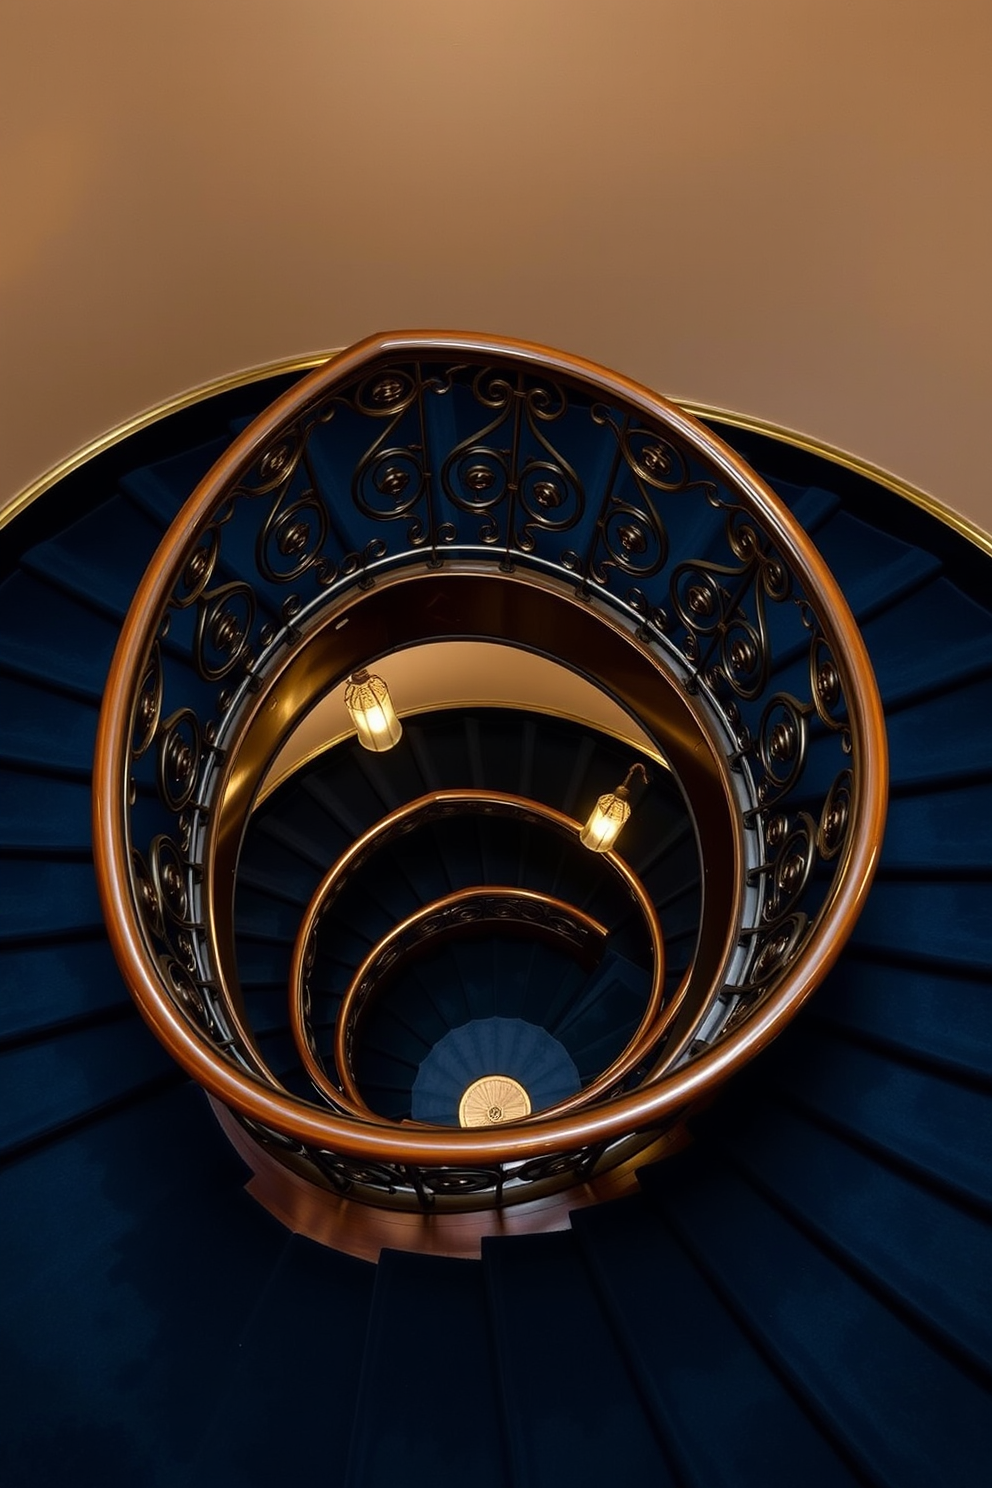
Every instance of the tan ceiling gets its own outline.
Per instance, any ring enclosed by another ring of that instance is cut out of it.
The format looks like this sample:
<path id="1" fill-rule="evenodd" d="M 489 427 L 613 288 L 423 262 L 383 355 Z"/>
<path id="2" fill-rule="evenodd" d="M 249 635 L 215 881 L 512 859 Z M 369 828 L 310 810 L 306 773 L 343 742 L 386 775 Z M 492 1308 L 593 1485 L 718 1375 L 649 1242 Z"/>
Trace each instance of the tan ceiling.
<path id="1" fill-rule="evenodd" d="M 940 0 L 556 0 L 347 0 L 169 0 L 7 0 L 0 15 L 1 223 L 3 501 L 71 450 L 139 410 L 212 377 L 277 358 L 344 344 L 376 329 L 427 326 L 506 332 L 583 353 L 672 394 L 746 411 L 809 433 L 880 463 L 992 530 L 986 435 L 990 397 L 991 6 Z"/>

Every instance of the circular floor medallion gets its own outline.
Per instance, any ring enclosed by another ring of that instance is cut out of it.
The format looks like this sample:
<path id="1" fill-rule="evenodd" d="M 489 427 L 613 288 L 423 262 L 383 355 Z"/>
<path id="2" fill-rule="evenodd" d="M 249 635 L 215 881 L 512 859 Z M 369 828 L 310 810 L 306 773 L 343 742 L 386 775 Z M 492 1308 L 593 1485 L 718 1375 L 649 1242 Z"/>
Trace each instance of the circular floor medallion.
<path id="1" fill-rule="evenodd" d="M 459 1104 L 459 1125 L 470 1128 L 489 1126 L 520 1119 L 530 1114 L 531 1104 L 526 1090 L 519 1082 L 507 1075 L 491 1074 L 473 1081 L 464 1091 Z"/>

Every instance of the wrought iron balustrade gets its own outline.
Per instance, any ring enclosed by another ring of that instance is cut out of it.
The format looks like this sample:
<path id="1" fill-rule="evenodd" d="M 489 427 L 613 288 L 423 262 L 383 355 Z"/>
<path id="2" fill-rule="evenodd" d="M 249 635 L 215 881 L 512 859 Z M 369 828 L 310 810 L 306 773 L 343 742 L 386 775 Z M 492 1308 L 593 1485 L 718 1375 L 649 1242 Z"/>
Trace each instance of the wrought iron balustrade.
<path id="1" fill-rule="evenodd" d="M 885 728 L 867 655 L 839 590 L 801 527 L 756 476 L 708 430 L 655 394 L 579 359 L 514 342 L 430 334 L 373 338 L 308 376 L 237 439 L 178 515 L 134 599 L 109 678 L 93 777 L 96 857 L 105 915 L 124 976 L 151 1026 L 178 1060 L 265 1143 L 334 1188 L 377 1201 L 499 1203 L 509 1187 L 582 1181 L 713 1089 L 774 1036 L 833 964 L 865 898 L 880 848 L 886 796 Z M 579 629 L 595 620 L 619 645 L 631 678 L 589 672 L 641 713 L 663 752 L 691 767 L 702 755 L 729 824 L 715 856 L 691 785 L 712 902 L 727 910 L 690 1010 L 639 1085 L 591 1108 L 522 1121 L 511 1132 L 443 1132 L 359 1119 L 291 1096 L 267 1069 L 243 1010 L 226 926 L 237 846 L 263 766 L 308 705 L 354 667 L 426 635 L 456 634 L 463 613 L 445 599 L 477 585 L 479 633 L 553 652 L 581 671 L 588 665 L 566 617 L 558 634 L 519 634 L 521 585 L 536 588 Z"/>

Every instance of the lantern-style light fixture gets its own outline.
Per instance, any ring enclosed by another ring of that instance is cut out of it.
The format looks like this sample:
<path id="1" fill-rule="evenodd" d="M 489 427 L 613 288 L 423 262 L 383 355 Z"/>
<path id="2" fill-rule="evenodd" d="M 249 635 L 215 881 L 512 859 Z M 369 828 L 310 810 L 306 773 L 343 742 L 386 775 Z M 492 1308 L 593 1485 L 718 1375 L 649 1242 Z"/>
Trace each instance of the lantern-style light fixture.
<path id="1" fill-rule="evenodd" d="M 649 783 L 648 773 L 642 764 L 635 762 L 628 771 L 623 782 L 612 791 L 600 796 L 580 834 L 580 842 L 591 851 L 606 852 L 612 849 L 622 828 L 631 815 L 631 787 L 636 776 L 640 777 L 642 787 Z"/>
<path id="2" fill-rule="evenodd" d="M 344 701 L 355 725 L 359 742 L 365 748 L 374 752 L 383 752 L 395 746 L 401 738 L 402 726 L 394 710 L 386 683 L 379 677 L 362 668 L 350 676 L 344 694 Z"/>

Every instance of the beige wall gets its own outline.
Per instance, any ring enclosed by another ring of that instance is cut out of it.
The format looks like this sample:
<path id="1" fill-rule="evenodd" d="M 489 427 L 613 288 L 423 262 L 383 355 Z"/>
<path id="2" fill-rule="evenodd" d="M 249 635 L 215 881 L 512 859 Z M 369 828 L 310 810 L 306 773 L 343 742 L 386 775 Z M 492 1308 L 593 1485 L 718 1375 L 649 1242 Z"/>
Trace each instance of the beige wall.
<path id="1" fill-rule="evenodd" d="M 3 351 L 3 501 L 65 454 L 138 410 L 209 378 L 271 359 L 347 343 L 371 331 L 421 325 L 511 333 L 586 354 L 672 394 L 739 409 L 800 429 L 885 465 L 992 530 L 986 439 L 989 399 L 992 6 L 943 0 L 414 0 L 169 0 L 7 0 L 0 14 L 0 163 L 0 334 Z"/>
<path id="2" fill-rule="evenodd" d="M 498 643 L 446 641 L 395 652 L 373 668 L 387 683 L 394 708 L 400 717 L 432 709 L 499 706 L 524 708 L 589 724 L 663 763 L 657 746 L 632 715 L 592 683 L 543 657 Z M 345 681 L 322 698 L 299 723 L 271 763 L 260 788 L 260 800 L 293 774 L 300 764 L 354 734 L 354 725 L 344 705 Z"/>

